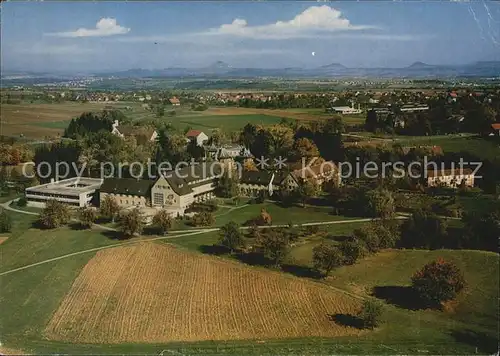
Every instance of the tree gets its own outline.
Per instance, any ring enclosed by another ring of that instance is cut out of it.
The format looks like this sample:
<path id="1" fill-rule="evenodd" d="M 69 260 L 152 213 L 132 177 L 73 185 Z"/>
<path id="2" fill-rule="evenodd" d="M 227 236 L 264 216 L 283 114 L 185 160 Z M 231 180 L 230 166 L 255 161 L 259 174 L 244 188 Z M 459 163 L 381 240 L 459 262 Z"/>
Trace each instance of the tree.
<path id="1" fill-rule="evenodd" d="M 369 110 L 367 113 L 367 117 L 365 123 L 365 128 L 368 132 L 369 131 L 374 133 L 378 126 L 378 121 L 377 114 L 375 110 Z"/>
<path id="2" fill-rule="evenodd" d="M 6 209 L 0 208 L 0 233 L 6 233 L 11 231 L 12 225 L 11 219 L 10 217 L 5 210 Z"/>
<path id="3" fill-rule="evenodd" d="M 313 141 L 307 138 L 298 138 L 294 143 L 293 152 L 292 150 L 293 155 L 296 160 L 300 160 L 304 157 L 305 158 L 311 158 L 319 156 L 319 151 L 317 147 Z"/>
<path id="4" fill-rule="evenodd" d="M 264 233 L 260 234 L 258 241 L 258 245 L 261 249 L 266 257 L 270 259 L 273 262 L 275 267 L 277 267 L 283 262 L 287 255 L 289 247 L 289 243 L 287 235 L 283 233 L 277 229 L 269 229 Z"/>
<path id="5" fill-rule="evenodd" d="M 393 217 L 395 210 L 395 204 L 394 199 L 392 194 L 389 190 L 382 188 L 373 190 L 366 192 L 366 200 L 365 204 L 367 214 L 372 217 L 378 217 L 384 219 L 388 219 Z"/>
<path id="6" fill-rule="evenodd" d="M 347 239 L 342 242 L 339 247 L 344 257 L 345 264 L 350 265 L 354 264 L 358 259 L 364 256 L 365 251 L 363 245 L 360 240 L 354 239 Z"/>
<path id="7" fill-rule="evenodd" d="M 431 249 L 445 247 L 447 234 L 447 223 L 440 217 L 431 211 L 425 209 L 415 211 L 408 220 L 403 223 L 401 227 L 401 235 L 400 246 L 407 248 L 420 248 Z"/>
<path id="8" fill-rule="evenodd" d="M 214 224 L 215 222 L 215 218 L 211 212 L 204 211 L 194 215 L 191 219 L 191 221 L 192 225 L 197 226 L 210 226 Z"/>
<path id="9" fill-rule="evenodd" d="M 435 261 L 428 263 L 412 277 L 412 287 L 419 296 L 422 301 L 433 307 L 439 306 L 444 302 L 454 299 L 457 295 L 465 286 L 465 280 L 459 268 L 453 263 L 440 258 Z"/>
<path id="10" fill-rule="evenodd" d="M 100 204 L 100 214 L 104 217 L 108 219 L 112 222 L 115 222 L 115 218 L 116 218 L 120 211 L 120 207 L 118 203 L 115 198 L 109 195 L 106 195 Z"/>
<path id="11" fill-rule="evenodd" d="M 258 218 L 259 224 L 260 225 L 271 225 L 272 223 L 272 218 L 265 208 L 262 208 L 260 214 Z"/>
<path id="12" fill-rule="evenodd" d="M 196 141 L 197 140 L 193 140 L 188 143 L 186 150 L 190 157 L 197 161 L 201 160 L 205 155 L 205 151 L 203 147 L 198 145 Z"/>
<path id="13" fill-rule="evenodd" d="M 380 324 L 382 314 L 383 310 L 383 305 L 377 300 L 370 299 L 364 301 L 362 308 L 358 315 L 363 324 L 363 327 L 373 329 Z"/>
<path id="14" fill-rule="evenodd" d="M 226 247 L 232 253 L 237 249 L 244 246 L 244 240 L 238 225 L 235 222 L 231 221 L 226 224 L 220 228 L 219 243 L 222 246 Z"/>
<path id="15" fill-rule="evenodd" d="M 219 194 L 223 197 L 227 198 L 231 198 L 237 196 L 239 190 L 238 186 L 238 182 L 236 176 L 235 172 L 231 172 L 225 171 L 218 181 L 218 188 Z"/>
<path id="16" fill-rule="evenodd" d="M 49 229 L 56 228 L 66 224 L 70 221 L 71 217 L 69 207 L 65 204 L 55 200 L 48 200 L 45 207 L 40 214 L 39 221 L 42 227 Z"/>
<path id="17" fill-rule="evenodd" d="M 317 196 L 320 194 L 320 186 L 314 182 L 305 180 L 302 180 L 298 185 L 293 194 L 295 196 L 296 200 L 300 202 L 301 203 L 304 208 L 305 204 L 309 198 Z"/>
<path id="18" fill-rule="evenodd" d="M 161 235 L 165 235 L 170 228 L 172 227 L 173 223 L 173 221 L 168 211 L 164 209 L 162 209 L 155 214 L 153 218 L 153 224 L 158 228 L 159 232 Z"/>
<path id="19" fill-rule="evenodd" d="M 120 229 L 125 237 L 130 237 L 136 234 L 140 234 L 142 231 L 145 225 L 143 214 L 139 208 L 135 208 L 128 212 L 122 214 L 119 221 L 120 225 Z"/>
<path id="20" fill-rule="evenodd" d="M 498 238 L 500 235 L 500 208 L 499 211 L 491 211 L 484 214 L 470 213 L 465 215 L 462 219 L 464 226 L 463 234 L 460 243 L 460 248 L 481 249 L 496 252 L 498 248 Z"/>
<path id="21" fill-rule="evenodd" d="M 317 271 L 324 271 L 324 275 L 328 276 L 333 269 L 342 265 L 344 259 L 341 251 L 335 246 L 331 244 L 327 243 L 323 243 L 313 248 L 313 260 L 314 266 Z"/>
<path id="22" fill-rule="evenodd" d="M 92 208 L 88 207 L 83 207 L 79 209 L 78 214 L 81 226 L 87 229 L 91 228 L 97 217 L 96 210 Z"/>

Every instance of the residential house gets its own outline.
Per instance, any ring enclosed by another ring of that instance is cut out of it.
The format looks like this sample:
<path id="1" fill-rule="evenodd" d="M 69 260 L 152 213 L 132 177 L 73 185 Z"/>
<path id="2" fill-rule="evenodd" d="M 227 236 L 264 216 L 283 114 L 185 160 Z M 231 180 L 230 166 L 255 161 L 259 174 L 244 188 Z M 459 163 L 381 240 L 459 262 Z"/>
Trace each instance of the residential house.
<path id="1" fill-rule="evenodd" d="M 174 106 L 180 106 L 180 100 L 176 97 L 175 96 L 171 98 L 170 97 L 169 102 Z"/>
<path id="2" fill-rule="evenodd" d="M 260 192 L 265 192 L 270 195 L 277 191 L 281 190 L 283 180 L 288 177 L 288 172 L 280 171 L 275 172 L 271 171 L 262 170 L 260 171 L 244 171 L 241 176 L 238 185 L 239 191 L 242 196 L 254 197 L 259 195 Z"/>
<path id="3" fill-rule="evenodd" d="M 187 142 L 195 141 L 198 146 L 203 146 L 206 141 L 208 141 L 209 137 L 204 133 L 202 131 L 196 130 L 191 130 L 186 133 L 186 138 Z"/>
<path id="4" fill-rule="evenodd" d="M 309 166 L 305 166 L 299 169 L 292 171 L 291 174 L 296 182 L 306 181 L 311 182 L 318 185 L 322 185 L 323 183 L 332 181 L 337 186 L 341 186 L 341 177 L 340 172 L 338 166 L 334 162 L 330 161 L 325 161 L 319 164 Z"/>
<path id="5" fill-rule="evenodd" d="M 472 169 L 467 168 L 457 169 L 448 169 L 428 170 L 425 178 L 428 187 L 434 187 L 443 186 L 451 188 L 457 188 L 463 184 L 467 187 L 474 187 L 474 175 Z"/>
<path id="6" fill-rule="evenodd" d="M 492 130 L 490 134 L 490 136 L 500 136 L 500 123 L 495 123 L 490 125 Z"/>

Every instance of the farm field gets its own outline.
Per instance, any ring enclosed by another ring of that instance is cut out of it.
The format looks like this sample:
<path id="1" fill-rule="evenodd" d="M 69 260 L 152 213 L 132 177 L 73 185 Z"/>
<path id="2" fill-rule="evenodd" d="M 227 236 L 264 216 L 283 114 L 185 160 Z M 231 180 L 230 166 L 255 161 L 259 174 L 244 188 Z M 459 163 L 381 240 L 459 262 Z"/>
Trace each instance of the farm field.
<path id="1" fill-rule="evenodd" d="M 78 116 L 82 113 L 88 111 L 100 111 L 109 106 L 123 107 L 124 103 L 86 103 L 67 102 L 59 104 L 32 104 L 28 103 L 22 104 L 2 104 L 1 110 L 2 130 L 1 134 L 9 136 L 18 136 L 22 134 L 26 137 L 41 138 L 48 136 L 56 136 L 61 134 L 66 126 L 72 118 Z"/>
<path id="2" fill-rule="evenodd" d="M 359 301 L 340 292 L 334 291 L 323 285 L 265 270 L 258 270 L 232 262 L 182 251 L 169 246 L 147 243 L 128 247 L 122 247 L 99 252 L 84 268 L 47 326 L 45 334 L 48 338 L 66 341 L 89 343 L 160 342 L 215 340 L 266 339 L 313 336 L 326 337 L 359 334 L 359 330 L 342 326 L 331 322 L 330 316 L 339 313 L 353 313 L 359 305 Z M 108 266 L 116 266 L 111 271 Z"/>
<path id="3" fill-rule="evenodd" d="M 35 103 L 9 104 L 2 105 L 1 115 L 2 123 L 2 135 L 11 136 L 21 136 L 32 138 L 59 137 L 72 119 L 84 112 L 96 112 L 111 107 L 121 110 L 135 122 L 157 119 L 154 112 L 142 108 L 141 103 L 131 102 L 117 102 L 87 103 L 66 102 L 49 104 Z M 187 107 L 170 107 L 166 106 L 166 115 L 158 120 L 169 123 L 180 132 L 188 128 L 198 129 L 207 131 L 216 128 L 220 128 L 227 132 L 239 130 L 248 123 L 259 125 L 270 125 L 279 123 L 282 118 L 304 121 L 329 119 L 333 114 L 325 113 L 323 109 L 260 109 L 233 107 L 212 107 L 204 111 L 194 111 Z M 347 124 L 358 124 L 364 122 L 364 117 L 347 115 L 343 117 Z M 167 115 L 170 110 L 175 110 L 175 116 Z"/>

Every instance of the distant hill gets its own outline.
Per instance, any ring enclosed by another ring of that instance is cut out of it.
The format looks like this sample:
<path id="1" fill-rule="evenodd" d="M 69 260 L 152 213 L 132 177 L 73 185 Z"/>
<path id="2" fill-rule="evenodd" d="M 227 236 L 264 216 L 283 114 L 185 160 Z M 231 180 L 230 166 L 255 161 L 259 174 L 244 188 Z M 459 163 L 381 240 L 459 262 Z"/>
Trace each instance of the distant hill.
<path id="1" fill-rule="evenodd" d="M 433 68 L 436 66 L 432 65 L 422 62 L 418 61 L 405 68 L 412 69 L 418 69 Z"/>

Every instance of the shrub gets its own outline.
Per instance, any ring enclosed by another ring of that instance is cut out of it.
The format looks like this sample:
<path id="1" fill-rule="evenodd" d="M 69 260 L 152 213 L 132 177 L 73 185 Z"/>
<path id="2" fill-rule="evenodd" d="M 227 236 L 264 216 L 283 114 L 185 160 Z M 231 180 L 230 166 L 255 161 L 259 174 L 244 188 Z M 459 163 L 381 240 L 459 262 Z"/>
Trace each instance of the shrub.
<path id="1" fill-rule="evenodd" d="M 433 307 L 439 306 L 444 302 L 454 299 L 457 295 L 465 286 L 465 280 L 460 270 L 454 263 L 445 261 L 442 258 L 427 264 L 412 277 L 412 286 L 422 301 Z"/>
<path id="2" fill-rule="evenodd" d="M 4 209 L 0 208 L 0 233 L 3 233 L 10 232 L 12 227 L 12 223 L 10 217 Z"/>
<path id="3" fill-rule="evenodd" d="M 195 214 L 190 220 L 191 224 L 194 226 L 210 226 L 214 224 L 215 222 L 215 218 L 212 213 L 208 212 L 202 212 Z"/>
<path id="4" fill-rule="evenodd" d="M 383 310 L 383 305 L 379 301 L 375 300 L 365 300 L 363 304 L 362 308 L 358 315 L 358 316 L 362 323 L 364 328 L 368 328 L 372 329 L 379 325 L 381 321 L 381 318 Z"/>
<path id="5" fill-rule="evenodd" d="M 26 207 L 27 205 L 27 201 L 25 197 L 22 197 L 17 200 L 16 205 L 19 207 Z"/>

